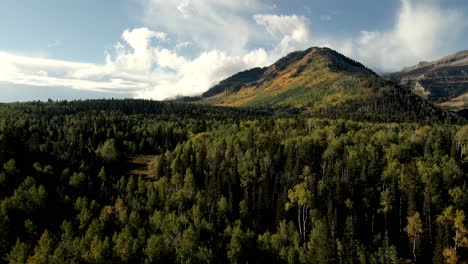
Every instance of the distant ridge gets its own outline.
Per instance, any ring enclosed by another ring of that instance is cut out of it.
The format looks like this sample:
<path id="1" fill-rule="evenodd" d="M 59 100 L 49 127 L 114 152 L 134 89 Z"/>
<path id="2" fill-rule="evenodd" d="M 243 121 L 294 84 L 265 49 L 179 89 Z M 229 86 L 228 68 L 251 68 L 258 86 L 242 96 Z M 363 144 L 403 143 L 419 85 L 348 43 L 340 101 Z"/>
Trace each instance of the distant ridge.
<path id="1" fill-rule="evenodd" d="M 416 94 L 442 107 L 459 110 L 468 108 L 468 50 L 464 50 L 431 62 L 421 62 L 414 66 L 404 68 L 400 71 L 389 75 L 389 77 L 403 85 L 407 86 Z"/>

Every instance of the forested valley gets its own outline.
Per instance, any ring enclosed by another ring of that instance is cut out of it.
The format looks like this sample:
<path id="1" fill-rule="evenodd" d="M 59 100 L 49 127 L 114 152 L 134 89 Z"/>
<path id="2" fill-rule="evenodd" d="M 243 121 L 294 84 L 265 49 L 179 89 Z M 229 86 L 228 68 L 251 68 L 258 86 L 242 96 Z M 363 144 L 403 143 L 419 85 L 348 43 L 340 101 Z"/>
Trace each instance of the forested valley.
<path id="1" fill-rule="evenodd" d="M 462 263 L 468 259 L 468 222 L 465 215 L 468 210 L 468 125 L 447 122 L 407 120 L 397 123 L 367 120 L 358 118 L 346 119 L 309 116 L 285 110 L 216 107 L 182 102 L 156 102 L 141 100 L 95 100 L 90 101 L 0 104 L 0 263 Z M 143 156 L 151 160 L 137 169 L 132 161 Z"/>

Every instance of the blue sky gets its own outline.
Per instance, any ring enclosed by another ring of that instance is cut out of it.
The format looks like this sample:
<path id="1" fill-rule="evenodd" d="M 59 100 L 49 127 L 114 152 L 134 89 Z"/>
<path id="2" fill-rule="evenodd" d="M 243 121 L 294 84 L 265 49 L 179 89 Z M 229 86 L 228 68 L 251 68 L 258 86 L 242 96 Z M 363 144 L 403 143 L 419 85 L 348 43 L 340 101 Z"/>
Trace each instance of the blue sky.
<path id="1" fill-rule="evenodd" d="M 0 102 L 55 99 L 114 98 L 133 97 L 163 99 L 181 95 L 198 95 L 229 75 L 248 68 L 268 65 L 291 51 L 316 46 L 328 46 L 360 61 L 379 72 L 388 72 L 426 60 L 434 59 L 468 48 L 467 20 L 468 2 L 460 0 L 312 0 L 236 0 L 79 0 L 2 0 L 0 7 Z"/>

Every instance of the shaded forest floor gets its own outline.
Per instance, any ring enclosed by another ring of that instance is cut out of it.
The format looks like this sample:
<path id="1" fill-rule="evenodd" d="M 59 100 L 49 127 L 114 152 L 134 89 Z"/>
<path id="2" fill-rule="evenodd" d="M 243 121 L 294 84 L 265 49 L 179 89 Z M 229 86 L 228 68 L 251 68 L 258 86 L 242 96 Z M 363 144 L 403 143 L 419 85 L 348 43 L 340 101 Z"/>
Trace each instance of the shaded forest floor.
<path id="1" fill-rule="evenodd" d="M 155 176 L 155 172 L 150 169 L 150 163 L 154 161 L 157 156 L 158 155 L 138 155 L 133 157 L 128 160 L 129 175 L 135 175 L 149 177 L 153 177 Z"/>

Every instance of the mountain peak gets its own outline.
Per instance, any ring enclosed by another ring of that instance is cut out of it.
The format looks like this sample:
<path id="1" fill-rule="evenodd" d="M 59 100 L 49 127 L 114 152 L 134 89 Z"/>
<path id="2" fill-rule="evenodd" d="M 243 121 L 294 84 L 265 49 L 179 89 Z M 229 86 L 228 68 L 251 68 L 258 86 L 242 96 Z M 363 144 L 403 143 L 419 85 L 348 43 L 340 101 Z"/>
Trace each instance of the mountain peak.
<path id="1" fill-rule="evenodd" d="M 262 68 L 255 68 L 238 73 L 222 81 L 202 95 L 202 101 L 209 104 L 222 106 L 275 107 L 301 109 L 309 113 L 324 114 L 335 117 L 360 114 L 373 116 L 378 119 L 390 120 L 404 112 L 406 116 L 425 119 L 424 114 L 428 113 L 443 116 L 439 110 L 397 84 L 381 77 L 360 63 L 329 48 L 312 47 L 306 50 L 293 52 L 278 60 L 272 65 Z"/>
<path id="2" fill-rule="evenodd" d="M 260 87 L 280 76 L 286 75 L 289 80 L 307 78 L 307 75 L 311 73 L 310 69 L 319 70 L 326 70 L 330 72 L 346 72 L 352 74 L 362 74 L 372 76 L 378 75 L 360 63 L 337 52 L 329 48 L 323 47 L 312 47 L 302 51 L 294 51 L 279 59 L 273 64 L 267 67 L 261 68 L 255 68 L 240 72 L 224 80 L 204 93 L 202 97 L 206 98 L 222 94 L 231 94 L 239 91 L 245 87 Z"/>
<path id="3" fill-rule="evenodd" d="M 280 70 L 284 70 L 289 65 L 296 63 L 298 63 L 303 66 L 316 60 L 322 59 L 326 63 L 325 67 L 329 67 L 333 70 L 341 71 L 358 72 L 366 72 L 370 73 L 375 74 L 374 72 L 366 67 L 360 63 L 334 50 L 327 47 L 312 47 L 308 49 L 303 51 L 298 51 L 292 52 L 277 61 L 271 66 Z"/>

